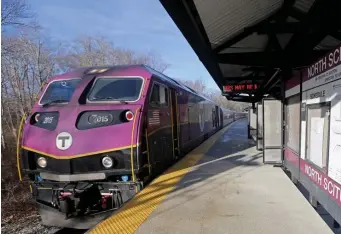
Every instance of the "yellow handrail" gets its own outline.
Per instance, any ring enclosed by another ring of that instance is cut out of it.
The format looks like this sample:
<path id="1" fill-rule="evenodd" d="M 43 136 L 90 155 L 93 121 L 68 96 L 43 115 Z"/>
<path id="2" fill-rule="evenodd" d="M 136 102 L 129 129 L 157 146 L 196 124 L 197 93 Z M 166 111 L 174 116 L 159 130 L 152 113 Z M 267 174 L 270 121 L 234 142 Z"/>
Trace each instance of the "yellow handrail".
<path id="1" fill-rule="evenodd" d="M 146 142 L 147 158 L 148 162 L 149 176 L 151 173 L 151 166 L 150 162 L 149 147 L 148 136 L 148 132 L 147 128 L 145 130 Z"/>
<path id="2" fill-rule="evenodd" d="M 24 121 L 26 117 L 26 114 L 24 113 L 21 119 L 18 131 L 17 138 L 17 166 L 19 178 L 20 181 L 22 181 L 22 178 L 20 166 L 20 142 L 22 130 Z"/>
<path id="3" fill-rule="evenodd" d="M 133 148 L 134 138 L 134 134 L 135 124 L 138 112 L 140 108 L 138 108 L 135 113 L 132 129 L 131 140 L 131 164 L 132 178 L 134 183 L 135 181 L 134 167 L 133 154 Z M 136 147 L 138 147 L 137 145 Z"/>
<path id="4" fill-rule="evenodd" d="M 175 117 L 177 118 L 177 142 L 178 152 L 178 156 L 180 156 L 180 128 L 179 130 L 180 126 L 180 117 L 178 113 L 178 104 L 177 97 L 177 93 L 175 90 L 175 108 L 176 112 L 175 116 L 176 115 Z"/>
<path id="5" fill-rule="evenodd" d="M 173 130 L 174 126 L 173 117 L 173 112 L 172 97 L 172 92 L 171 90 L 169 97 L 170 95 L 170 104 L 171 120 L 171 125 L 172 141 L 172 150 L 173 160 L 175 157 L 175 153 L 174 138 L 174 128 Z"/>

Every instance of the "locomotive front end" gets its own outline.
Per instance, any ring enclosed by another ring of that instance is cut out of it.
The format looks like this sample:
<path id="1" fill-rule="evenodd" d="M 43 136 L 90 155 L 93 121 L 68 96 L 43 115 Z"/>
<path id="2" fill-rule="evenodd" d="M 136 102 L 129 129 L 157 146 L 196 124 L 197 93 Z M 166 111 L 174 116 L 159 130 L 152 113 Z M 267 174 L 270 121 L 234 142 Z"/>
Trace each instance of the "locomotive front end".
<path id="1" fill-rule="evenodd" d="M 142 186 L 136 175 L 141 171 L 140 146 L 141 112 L 143 108 L 147 73 L 138 68 L 119 68 L 115 69 L 88 69 L 66 74 L 53 78 L 42 90 L 39 100 L 26 120 L 23 132 L 22 145 L 22 168 L 28 175 L 31 181 L 32 190 L 37 202 L 44 225 L 80 228 L 89 228 L 97 220 L 92 219 L 87 223 L 83 217 L 82 222 L 76 221 L 77 217 L 108 213 L 103 211 L 118 209 L 123 203 L 131 198 Z"/>

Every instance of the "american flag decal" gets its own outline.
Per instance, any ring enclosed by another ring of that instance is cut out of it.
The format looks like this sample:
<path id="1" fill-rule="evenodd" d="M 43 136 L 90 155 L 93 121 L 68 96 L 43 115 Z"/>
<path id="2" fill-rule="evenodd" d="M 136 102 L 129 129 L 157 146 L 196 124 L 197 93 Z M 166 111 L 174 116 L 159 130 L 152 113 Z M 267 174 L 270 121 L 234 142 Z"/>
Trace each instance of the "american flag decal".
<path id="1" fill-rule="evenodd" d="M 159 110 L 153 110 L 150 114 L 149 112 L 149 117 L 148 121 L 149 125 L 160 125 L 160 115 Z"/>

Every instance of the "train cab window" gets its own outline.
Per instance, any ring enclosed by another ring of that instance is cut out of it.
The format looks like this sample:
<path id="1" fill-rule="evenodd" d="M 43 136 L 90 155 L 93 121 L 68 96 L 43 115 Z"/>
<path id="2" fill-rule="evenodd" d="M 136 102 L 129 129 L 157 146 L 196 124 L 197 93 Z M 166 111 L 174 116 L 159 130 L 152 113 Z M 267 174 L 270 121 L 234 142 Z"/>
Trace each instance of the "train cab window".
<path id="1" fill-rule="evenodd" d="M 169 98 L 168 88 L 162 85 L 155 83 L 154 83 L 152 91 L 150 98 L 150 104 L 156 106 L 168 106 Z"/>
<path id="2" fill-rule="evenodd" d="M 158 105 L 158 104 L 160 97 L 160 86 L 158 84 L 154 84 L 153 87 L 150 99 L 150 103 L 153 105 Z"/>
<path id="3" fill-rule="evenodd" d="M 123 77 L 121 78 L 98 78 L 95 82 L 88 96 L 88 100 L 92 102 L 101 101 L 136 101 L 140 98 L 141 89 L 143 81 L 141 78 L 131 78 Z"/>
<path id="4" fill-rule="evenodd" d="M 167 94 L 166 95 L 167 90 L 163 87 L 160 87 L 160 104 L 163 105 L 167 104 L 167 100 L 166 102 L 167 98 L 166 100 Z"/>
<path id="5" fill-rule="evenodd" d="M 65 103 L 69 102 L 76 88 L 81 80 L 82 79 L 77 78 L 77 79 L 60 80 L 56 80 L 49 83 L 47 88 L 40 101 L 39 104 L 42 105 L 49 103 L 56 102 L 61 103 Z"/>

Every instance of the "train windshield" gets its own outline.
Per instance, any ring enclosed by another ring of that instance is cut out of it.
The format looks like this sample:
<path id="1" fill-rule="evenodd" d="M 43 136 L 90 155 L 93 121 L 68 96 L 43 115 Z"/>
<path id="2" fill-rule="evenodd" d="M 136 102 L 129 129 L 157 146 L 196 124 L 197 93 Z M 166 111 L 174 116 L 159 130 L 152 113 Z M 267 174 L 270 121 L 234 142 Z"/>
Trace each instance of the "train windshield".
<path id="1" fill-rule="evenodd" d="M 139 78 L 100 78 L 95 81 L 94 86 L 90 92 L 88 98 L 89 101 L 134 101 L 138 100 L 140 95 L 143 79 Z"/>
<path id="2" fill-rule="evenodd" d="M 40 101 L 40 105 L 45 105 L 51 103 L 65 103 L 69 102 L 76 88 L 81 80 L 82 79 L 71 79 L 67 80 L 60 80 L 52 81 L 48 86 L 43 96 Z"/>

